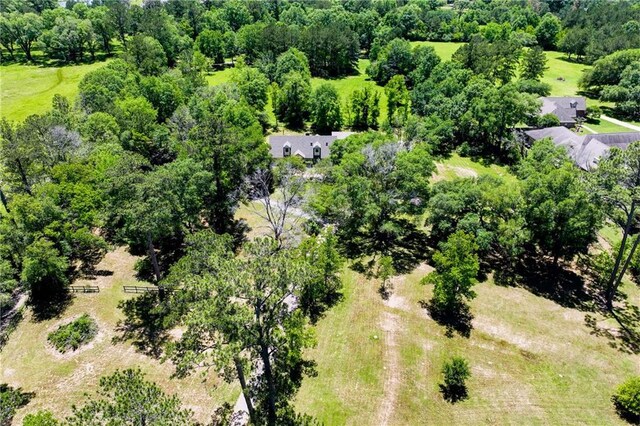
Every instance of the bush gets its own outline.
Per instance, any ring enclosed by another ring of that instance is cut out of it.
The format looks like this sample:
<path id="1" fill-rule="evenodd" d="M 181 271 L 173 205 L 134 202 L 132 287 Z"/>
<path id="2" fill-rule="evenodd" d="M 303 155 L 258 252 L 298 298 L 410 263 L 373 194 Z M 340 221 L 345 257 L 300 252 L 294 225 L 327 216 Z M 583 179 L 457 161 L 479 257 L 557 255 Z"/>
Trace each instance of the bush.
<path id="1" fill-rule="evenodd" d="M 0 384 L 0 426 L 6 426 L 11 425 L 13 417 L 17 409 L 27 404 L 34 395 L 33 393 L 24 393 L 20 388 L 15 389 L 5 384 Z"/>
<path id="2" fill-rule="evenodd" d="M 640 424 L 640 375 L 629 379 L 619 386 L 612 398 L 615 407 L 620 416 L 634 424 Z"/>
<path id="3" fill-rule="evenodd" d="M 51 412 L 46 410 L 42 410 L 35 413 L 29 414 L 24 418 L 23 422 L 23 426 L 56 426 L 60 425 L 60 421 L 56 420 Z"/>
<path id="4" fill-rule="evenodd" d="M 449 361 L 445 362 L 442 369 L 442 373 L 444 377 L 444 384 L 440 385 L 441 392 L 446 400 L 454 403 L 467 397 L 466 381 L 471 375 L 468 363 L 463 357 L 454 357 Z"/>
<path id="5" fill-rule="evenodd" d="M 602 109 L 598 106 L 588 106 L 586 110 L 586 116 L 588 120 L 599 120 L 602 114 Z"/>
<path id="6" fill-rule="evenodd" d="M 545 114 L 539 117 L 537 122 L 537 126 L 540 128 L 556 127 L 561 125 L 560 121 L 556 115 L 549 113 L 550 114 Z"/>
<path id="7" fill-rule="evenodd" d="M 88 314 L 84 314 L 79 318 L 72 322 L 61 326 L 55 331 L 49 334 L 48 339 L 56 348 L 59 351 L 63 353 L 70 349 L 75 351 L 82 345 L 87 343 L 95 337 L 98 329 L 97 324 Z"/>

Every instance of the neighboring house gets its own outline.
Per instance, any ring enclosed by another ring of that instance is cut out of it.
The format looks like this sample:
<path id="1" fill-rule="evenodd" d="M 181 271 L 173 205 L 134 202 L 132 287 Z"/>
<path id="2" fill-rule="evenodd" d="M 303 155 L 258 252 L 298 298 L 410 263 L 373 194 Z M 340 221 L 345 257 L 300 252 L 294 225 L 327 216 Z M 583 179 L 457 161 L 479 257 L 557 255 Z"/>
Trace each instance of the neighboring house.
<path id="1" fill-rule="evenodd" d="M 352 134 L 352 132 L 332 132 L 331 136 L 313 135 L 273 135 L 269 137 L 269 142 L 273 158 L 283 158 L 293 156 L 298 156 L 306 161 L 315 162 L 328 157 L 330 152 L 330 148 L 334 141 L 339 139 L 343 139 Z"/>
<path id="2" fill-rule="evenodd" d="M 596 167 L 600 158 L 607 154 L 612 147 L 624 149 L 633 142 L 640 141 L 640 132 L 591 134 L 583 136 L 577 134 L 562 126 L 525 131 L 530 143 L 545 138 L 551 138 L 555 145 L 564 147 L 567 151 L 569 156 L 577 166 L 585 170 L 590 170 Z"/>
<path id="3" fill-rule="evenodd" d="M 586 101 L 584 97 L 541 97 L 542 105 L 540 115 L 553 114 L 559 119 L 562 126 L 569 127 L 574 127 L 578 118 L 586 118 Z"/>

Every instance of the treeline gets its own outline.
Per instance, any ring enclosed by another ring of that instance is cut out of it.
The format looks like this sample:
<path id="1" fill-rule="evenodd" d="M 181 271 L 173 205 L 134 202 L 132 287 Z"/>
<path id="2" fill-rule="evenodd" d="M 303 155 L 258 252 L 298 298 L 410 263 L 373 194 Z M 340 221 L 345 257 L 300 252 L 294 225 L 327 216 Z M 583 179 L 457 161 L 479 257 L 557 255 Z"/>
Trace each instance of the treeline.
<path id="1" fill-rule="evenodd" d="M 538 45 L 546 49 L 559 49 L 590 62 L 617 50 L 638 46 L 640 39 L 637 7 L 627 2 L 608 3 L 595 0 L 575 4 L 571 2 L 543 1 L 532 3 L 521 0 L 474 2 L 456 1 L 452 6 L 438 0 L 410 0 L 405 2 L 360 0 L 299 2 L 293 1 L 255 0 L 246 1 L 146 0 L 141 7 L 126 0 L 67 1 L 64 8 L 50 0 L 3 0 L 1 5 L 0 32 L 3 60 L 19 60 L 19 51 L 27 61 L 33 61 L 33 50 L 43 51 L 45 59 L 71 63 L 95 58 L 97 54 L 111 55 L 115 48 L 127 50 L 136 35 L 152 37 L 162 46 L 168 65 L 173 67 L 183 50 L 197 49 L 215 64 L 223 64 L 226 59 L 244 55 L 247 62 L 258 65 L 266 74 L 278 56 L 293 47 L 306 53 L 313 76 L 332 77 L 354 73 L 359 55 L 371 51 L 375 58 L 379 49 L 394 39 L 446 41 L 469 41 L 474 35 L 481 34 L 491 42 L 497 37 L 528 46 Z"/>

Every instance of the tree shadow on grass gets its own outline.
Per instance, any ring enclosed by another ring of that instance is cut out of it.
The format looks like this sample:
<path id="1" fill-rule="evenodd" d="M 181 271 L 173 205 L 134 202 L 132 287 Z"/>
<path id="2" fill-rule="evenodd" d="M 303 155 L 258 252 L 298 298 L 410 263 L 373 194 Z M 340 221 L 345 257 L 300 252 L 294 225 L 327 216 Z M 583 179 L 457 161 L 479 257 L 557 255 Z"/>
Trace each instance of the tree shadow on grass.
<path id="1" fill-rule="evenodd" d="M 33 313 L 33 320 L 39 322 L 60 317 L 71 303 L 73 299 L 73 297 L 66 286 L 64 287 L 56 288 L 52 288 L 45 290 L 36 291 L 32 290 L 31 294 L 28 300 L 28 304 L 31 308 Z"/>
<path id="2" fill-rule="evenodd" d="M 515 277 L 510 283 L 524 288 L 534 294 L 551 300 L 564 307 L 576 309 L 583 311 L 594 311 L 594 297 L 585 286 L 584 279 L 575 272 L 560 265 L 556 266 L 547 260 L 526 256 L 514 271 Z"/>
<path id="3" fill-rule="evenodd" d="M 620 327 L 616 328 L 603 327 L 598 325 L 597 320 L 593 315 L 585 315 L 585 325 L 592 330 L 589 333 L 598 337 L 603 337 L 609 340 L 609 346 L 627 354 L 640 354 L 640 308 L 630 304 L 625 299 L 613 311 L 608 313 L 612 317 L 617 321 Z"/>
<path id="4" fill-rule="evenodd" d="M 169 341 L 169 335 L 165 323 L 167 312 L 163 305 L 160 303 L 158 294 L 153 292 L 149 292 L 134 298 L 120 302 L 118 306 L 124 313 L 125 319 L 118 322 L 116 330 L 119 334 L 112 339 L 113 344 L 127 341 L 131 341 L 134 347 L 139 351 L 151 357 L 158 359 L 162 354 L 164 345 Z"/>
<path id="5" fill-rule="evenodd" d="M 462 401 L 468 398 L 468 392 L 466 386 L 452 385 L 439 384 L 440 391 L 446 401 L 452 404 Z"/>
<path id="6" fill-rule="evenodd" d="M 459 304 L 455 309 L 444 309 L 436 305 L 432 300 L 428 301 L 419 301 L 420 306 L 424 309 L 426 309 L 430 317 L 437 323 L 446 328 L 445 337 L 452 338 L 456 332 L 462 337 L 469 338 L 471 331 L 473 328 L 472 324 L 473 316 L 468 305 L 464 303 Z"/>

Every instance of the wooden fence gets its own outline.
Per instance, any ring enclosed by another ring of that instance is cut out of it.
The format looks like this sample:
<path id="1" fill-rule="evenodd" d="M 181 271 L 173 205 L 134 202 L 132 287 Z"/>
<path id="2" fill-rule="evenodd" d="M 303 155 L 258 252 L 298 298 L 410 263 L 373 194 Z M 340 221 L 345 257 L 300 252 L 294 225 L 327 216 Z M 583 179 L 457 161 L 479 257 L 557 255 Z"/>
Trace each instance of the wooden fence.
<path id="1" fill-rule="evenodd" d="M 70 286 L 70 290 L 74 293 L 98 293 L 101 291 L 100 290 L 98 286 L 92 286 L 86 285 L 88 286 L 72 286 L 74 285 Z"/>
<path id="2" fill-rule="evenodd" d="M 141 293 L 154 292 L 158 292 L 159 288 L 157 287 L 141 286 L 123 286 L 123 289 L 125 293 Z"/>

